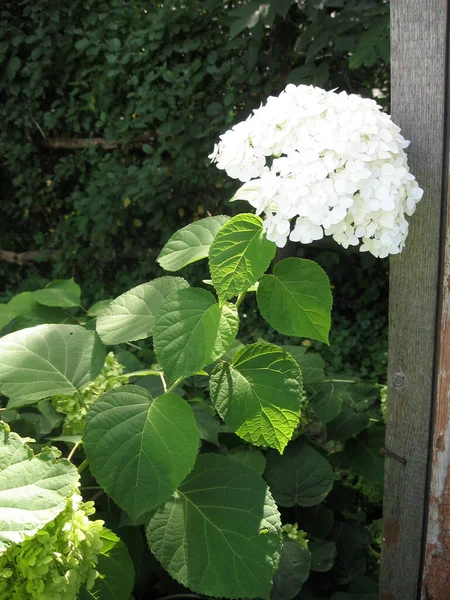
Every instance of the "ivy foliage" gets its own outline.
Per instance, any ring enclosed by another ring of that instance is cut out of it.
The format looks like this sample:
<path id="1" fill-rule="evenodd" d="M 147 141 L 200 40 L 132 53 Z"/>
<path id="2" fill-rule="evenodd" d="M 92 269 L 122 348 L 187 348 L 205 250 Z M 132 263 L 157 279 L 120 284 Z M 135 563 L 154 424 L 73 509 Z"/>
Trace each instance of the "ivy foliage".
<path id="1" fill-rule="evenodd" d="M 66 5 L 46 0 L 2 4 L 0 60 L 5 66 L 0 84 L 2 133 L 0 139 L 5 170 L 4 186 L 8 202 L 5 219 L 18 236 L 5 241 L 10 249 L 50 248 L 56 272 L 71 272 L 98 290 L 102 283 L 113 289 L 132 265 L 138 277 L 155 270 L 154 260 L 162 244 L 180 223 L 186 223 L 210 210 L 231 195 L 224 178 L 208 168 L 208 156 L 217 133 L 230 126 L 237 116 L 255 106 L 261 96 L 280 86 L 264 68 L 264 57 L 251 82 L 243 58 L 252 40 L 246 34 L 230 42 L 226 23 L 227 13 L 221 2 L 205 2 L 197 0 L 163 2 L 108 0 L 77 0 Z"/>

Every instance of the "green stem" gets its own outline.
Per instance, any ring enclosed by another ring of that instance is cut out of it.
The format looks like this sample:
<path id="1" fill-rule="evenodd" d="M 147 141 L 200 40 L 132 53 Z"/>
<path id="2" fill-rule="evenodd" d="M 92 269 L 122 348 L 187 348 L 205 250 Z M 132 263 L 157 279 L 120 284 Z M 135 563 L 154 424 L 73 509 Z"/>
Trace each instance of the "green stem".
<path id="1" fill-rule="evenodd" d="M 136 349 L 141 350 L 142 350 L 139 346 L 131 342 L 125 342 L 125 344 Z"/>
<path id="2" fill-rule="evenodd" d="M 153 370 L 140 370 L 132 372 L 123 374 L 128 377 L 132 377 L 137 376 L 135 377 L 152 376 L 160 376 L 162 372 L 161 371 Z"/>
<path id="3" fill-rule="evenodd" d="M 76 442 L 72 449 L 71 450 L 67 458 L 70 462 L 72 458 L 77 449 L 80 445 L 81 444 L 81 440 L 77 442 Z"/>
<path id="4" fill-rule="evenodd" d="M 356 381 L 353 379 L 348 380 L 344 379 L 340 379 L 328 378 L 329 379 L 325 379 L 321 382 L 326 383 L 353 383 Z M 369 382 L 368 382 L 366 383 L 371 383 Z"/>
<path id="5" fill-rule="evenodd" d="M 79 465 L 78 469 L 77 469 L 79 474 L 81 474 L 85 469 L 88 465 L 88 460 L 86 459 Z"/>
<path id="6" fill-rule="evenodd" d="M 238 295 L 235 305 L 238 309 L 244 299 L 247 293 L 247 291 L 243 292 Z"/>
<path id="7" fill-rule="evenodd" d="M 175 390 L 184 379 L 182 376 L 174 381 L 174 383 L 167 388 L 167 393 L 169 393 Z"/>

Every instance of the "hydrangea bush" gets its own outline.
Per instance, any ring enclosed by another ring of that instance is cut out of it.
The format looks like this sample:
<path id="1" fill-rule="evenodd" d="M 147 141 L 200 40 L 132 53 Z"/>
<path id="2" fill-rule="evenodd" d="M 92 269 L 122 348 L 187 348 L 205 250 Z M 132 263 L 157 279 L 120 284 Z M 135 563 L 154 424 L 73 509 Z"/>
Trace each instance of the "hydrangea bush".
<path id="1" fill-rule="evenodd" d="M 84 320 L 68 313 L 60 323 L 41 324 L 14 331 L 14 304 L 4 306 L 3 319 L 12 329 L 0 339 L 0 392 L 9 399 L 4 415 L 32 405 L 50 417 L 48 402 L 67 415 L 63 431 L 82 433 L 68 458 L 81 446 L 85 457 L 78 470 L 96 479 L 97 487 L 121 509 L 120 523 L 143 526 L 149 550 L 175 581 L 194 592 L 211 597 L 293 600 L 313 571 L 332 571 L 337 585 L 348 584 L 366 568 L 349 565 L 345 553 L 350 538 L 363 555 L 370 542 L 368 530 L 342 515 L 335 529 L 333 513 L 325 504 L 337 478 L 331 465 L 344 463 L 349 479 L 358 476 L 363 496 L 374 496 L 370 483 L 383 484 L 383 457 L 372 450 L 382 446 L 385 426 L 367 412 L 379 398 L 379 390 L 365 383 L 326 377 L 319 357 L 299 345 L 278 345 L 261 340 L 245 345 L 237 340 L 245 295 L 255 293 L 259 311 L 271 328 L 284 335 L 328 344 L 332 299 L 327 273 L 313 261 L 291 257 L 271 265 L 277 248 L 289 238 L 305 242 L 330 234 L 344 246 L 362 241 L 361 249 L 380 256 L 401 251 L 408 230 L 404 214 L 411 214 L 422 193 L 408 170 L 400 132 L 374 104 L 358 98 L 311 88 L 290 88 L 223 136 L 211 157 L 232 176 L 245 182 L 234 198 L 246 198 L 266 219 L 254 214 L 208 216 L 177 231 L 162 249 L 157 262 L 170 273 L 207 258 L 211 275 L 208 287 L 193 287 L 181 276 L 166 275 L 133 287 L 105 305 L 87 310 Z M 133 565 L 117 537 L 100 547 L 101 523 L 86 520 L 91 506 L 80 504 L 77 469 L 54 450 L 43 448 L 34 456 L 27 442 L 4 427 L 0 448 L 0 562 L 4 566 L 1 584 L 12 599 L 75 598 L 80 585 L 83 598 L 109 599 L 129 600 L 133 585 Z M 80 307 L 80 292 L 74 281 L 57 281 L 32 296 L 34 303 L 67 308 Z M 153 362 L 125 374 L 113 354 L 124 344 L 144 349 L 151 338 Z M 317 510 L 315 519 L 303 521 L 298 511 Z M 344 559 L 336 555 L 344 547 Z"/>
<path id="2" fill-rule="evenodd" d="M 268 238 L 282 248 L 288 239 L 306 244 L 328 235 L 345 248 L 361 244 L 360 249 L 381 258 L 401 252 L 408 232 L 408 223 L 404 215 L 412 215 L 423 193 L 408 168 L 405 150 L 409 143 L 402 136 L 399 129 L 375 101 L 346 93 L 327 92 L 315 87 L 290 85 L 277 97 L 269 97 L 265 106 L 253 111 L 251 116 L 222 135 L 210 158 L 231 177 L 246 183 L 235 193 L 234 200 L 246 200 L 256 209 L 256 213 L 265 215 L 264 223 Z"/>

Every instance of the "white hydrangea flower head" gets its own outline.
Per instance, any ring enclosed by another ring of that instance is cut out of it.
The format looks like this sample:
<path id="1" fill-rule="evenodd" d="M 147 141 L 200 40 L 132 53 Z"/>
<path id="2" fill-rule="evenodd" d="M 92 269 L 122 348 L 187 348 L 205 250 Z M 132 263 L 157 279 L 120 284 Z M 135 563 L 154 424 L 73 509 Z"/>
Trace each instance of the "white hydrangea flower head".
<path id="1" fill-rule="evenodd" d="M 345 248 L 360 245 L 360 249 L 382 258 L 402 251 L 408 231 L 408 223 L 405 217 L 412 215 L 423 194 L 414 177 L 409 171 L 405 149 L 410 143 L 402 137 L 399 128 L 374 100 L 304 85 L 290 85 L 277 97 L 269 97 L 266 104 L 255 110 L 248 119 L 239 123 L 220 137 L 210 158 L 231 177 L 244 183 L 231 200 L 246 200 L 264 219 L 268 239 L 283 247 L 288 239 L 306 244 L 328 235 Z"/>

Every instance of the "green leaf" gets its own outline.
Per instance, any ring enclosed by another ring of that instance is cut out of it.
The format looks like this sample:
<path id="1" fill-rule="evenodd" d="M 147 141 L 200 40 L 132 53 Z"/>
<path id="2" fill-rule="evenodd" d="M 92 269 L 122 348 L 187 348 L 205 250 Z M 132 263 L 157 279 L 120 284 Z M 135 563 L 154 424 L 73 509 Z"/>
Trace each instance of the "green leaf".
<path id="1" fill-rule="evenodd" d="M 270 6 L 261 4 L 260 0 L 251 0 L 247 3 L 234 8 L 230 13 L 230 16 L 233 20 L 230 26 L 230 39 L 234 38 L 246 28 L 252 28 L 258 23 L 264 12 L 266 12 Z"/>
<path id="2" fill-rule="evenodd" d="M 149 522 L 147 533 L 150 549 L 173 578 L 195 592 L 209 596 L 229 598 L 269 598 L 273 574 L 278 564 L 281 541 L 281 523 L 276 506 L 265 483 L 256 473 L 223 456 L 203 454 L 198 457 L 195 469 L 166 504 L 158 509 Z"/>
<path id="3" fill-rule="evenodd" d="M 227 456 L 231 459 L 246 467 L 251 469 L 257 473 L 257 474 L 262 476 L 265 470 L 266 462 L 264 454 L 256 449 L 243 446 L 238 446 L 230 451 Z"/>
<path id="4" fill-rule="evenodd" d="M 14 324 L 14 329 L 17 330 L 45 323 L 61 323 L 67 320 L 67 316 L 64 310 L 59 307 L 48 307 L 38 303 L 34 296 L 34 292 L 22 292 L 13 297 L 8 304 L 9 309 L 17 315 Z"/>
<path id="5" fill-rule="evenodd" d="M 236 353 L 244 348 L 244 344 L 239 340 L 235 339 L 232 343 L 230 347 L 227 351 L 221 358 L 221 360 L 228 362 L 232 362 L 233 358 L 236 354 Z"/>
<path id="6" fill-rule="evenodd" d="M 371 541 L 370 534 L 367 528 L 352 522 L 343 522 L 341 532 L 337 541 L 337 555 L 333 571 L 335 582 L 339 584 L 346 585 L 356 577 L 365 574 L 367 567 L 367 551 L 370 546 Z"/>
<path id="7" fill-rule="evenodd" d="M 213 444 L 219 446 L 219 442 L 218 438 L 220 423 L 214 411 L 210 405 L 202 402 L 193 402 L 191 405 L 196 423 L 199 431 L 200 438 Z"/>
<path id="8" fill-rule="evenodd" d="M 270 596 L 271 600 L 291 600 L 299 593 L 310 574 L 311 554 L 309 550 L 296 540 L 295 540 L 284 535 L 283 544 L 279 566 L 274 578 L 272 591 Z"/>
<path id="9" fill-rule="evenodd" d="M 305 64 L 308 64 L 312 62 L 314 58 L 318 55 L 320 51 L 328 46 L 331 38 L 333 34 L 330 30 L 324 30 L 317 35 L 311 42 L 308 47 L 305 59 Z"/>
<path id="10" fill-rule="evenodd" d="M 11 59 L 8 66 L 11 71 L 14 72 L 18 71 L 20 69 L 21 65 L 21 60 L 16 56 L 15 56 L 11 58 Z"/>
<path id="11" fill-rule="evenodd" d="M 116 503 L 135 520 L 148 511 L 158 506 L 169 497 L 193 467 L 199 446 L 198 432 L 190 406 L 176 394 L 168 393 L 153 399 L 147 391 L 137 386 L 130 385 L 111 390 L 100 397 L 92 406 L 87 415 L 83 442 L 92 473 Z"/>
<path id="12" fill-rule="evenodd" d="M 310 351 L 306 352 L 306 348 L 302 346 L 283 345 L 283 349 L 291 355 L 298 364 L 302 372 L 303 384 L 310 384 L 324 379 L 324 361 L 319 354 Z"/>
<path id="13" fill-rule="evenodd" d="M 97 318 L 97 331 L 103 342 L 112 345 L 146 338 L 152 335 L 155 322 L 155 314 L 160 306 L 164 303 L 168 296 L 178 290 L 189 287 L 189 285 L 183 278 L 167 277 L 158 278 L 148 283 L 142 284 L 126 292 L 115 299 L 109 305 Z"/>
<path id="14" fill-rule="evenodd" d="M 0 304 L 0 331 L 9 323 L 13 320 L 16 315 L 16 314 L 11 308 L 11 307 L 6 304 Z"/>
<path id="15" fill-rule="evenodd" d="M 58 515 L 65 508 L 68 496 L 74 491 L 78 481 L 77 469 L 67 460 L 55 460 L 49 452 L 44 452 L 35 456 L 26 444 L 29 440 L 9 431 L 7 424 L 0 422 L 0 554 L 4 553 L 11 545 L 20 543 L 27 536 L 32 536 Z"/>
<path id="16" fill-rule="evenodd" d="M 357 413 L 349 407 L 344 406 L 341 413 L 333 420 L 327 423 L 327 440 L 338 440 L 343 442 L 349 438 L 355 436 L 370 425 L 370 421 L 369 416 L 364 413 Z"/>
<path id="17" fill-rule="evenodd" d="M 275 4 L 275 9 L 276 13 L 280 15 L 284 20 L 290 8 L 290 7 L 294 2 L 294 0 L 277 0 Z"/>
<path id="18" fill-rule="evenodd" d="M 40 412 L 46 421 L 42 421 L 40 432 L 43 435 L 48 435 L 50 432 L 61 424 L 63 420 L 65 415 L 58 412 L 56 410 L 53 406 L 51 399 L 39 400 L 37 407 Z"/>
<path id="19" fill-rule="evenodd" d="M 357 575 L 350 583 L 348 590 L 348 592 L 337 592 L 332 595 L 331 600 L 379 600 L 379 591 L 377 582 L 369 577 L 362 575 Z"/>
<path id="20" fill-rule="evenodd" d="M 262 220 L 258 216 L 250 214 L 241 214 L 230 219 L 218 232 L 211 246 L 209 254 L 209 263 L 212 280 L 220 301 L 223 302 L 245 291 L 259 279 L 269 266 L 275 254 L 276 248 L 275 244 L 266 239 Z"/>
<path id="21" fill-rule="evenodd" d="M 213 117 L 219 115 L 223 110 L 223 106 L 221 103 L 217 102 L 212 102 L 207 106 L 206 111 L 206 115 L 209 117 Z"/>
<path id="22" fill-rule="evenodd" d="M 117 38 L 113 38 L 106 41 L 106 44 L 108 48 L 111 52 L 117 52 L 119 51 L 121 47 L 121 43 L 119 39 Z"/>
<path id="23" fill-rule="evenodd" d="M 383 24 L 382 25 L 371 27 L 360 34 L 358 41 L 349 60 L 349 68 L 354 69 L 358 68 L 365 63 L 369 67 L 373 66 L 378 58 L 378 54 L 376 50 L 379 44 L 381 39 L 388 37 L 388 32 L 387 25 Z"/>
<path id="24" fill-rule="evenodd" d="M 81 288 L 72 278 L 67 280 L 55 280 L 49 283 L 44 289 L 33 292 L 34 299 L 40 304 L 51 307 L 59 307 L 64 308 L 77 307 L 81 305 Z"/>
<path id="25" fill-rule="evenodd" d="M 316 540 L 309 543 L 309 547 L 311 554 L 311 570 L 321 572 L 328 572 L 332 567 L 336 558 L 336 543 L 326 540 Z"/>
<path id="26" fill-rule="evenodd" d="M 308 387 L 308 396 L 314 412 L 323 424 L 326 424 L 335 419 L 340 414 L 342 407 L 342 394 L 341 392 L 348 384 L 337 382 L 318 382 Z"/>
<path id="27" fill-rule="evenodd" d="M 101 539 L 103 543 L 102 549 L 98 557 L 98 562 L 96 568 L 99 574 L 90 590 L 83 588 L 80 592 L 80 600 L 128 600 L 133 589 L 134 585 L 134 566 L 126 546 L 117 535 L 108 529 L 104 528 L 101 534 Z"/>
<path id="28" fill-rule="evenodd" d="M 93 317 L 98 317 L 103 311 L 113 300 L 114 299 L 108 299 L 104 300 L 101 300 L 93 304 L 88 310 L 88 316 Z"/>
<path id="29" fill-rule="evenodd" d="M 157 259 L 162 268 L 169 271 L 176 271 L 192 263 L 208 257 L 210 247 L 217 233 L 220 229 L 229 219 L 229 217 L 222 215 L 212 217 L 208 217 L 190 224 L 176 232 L 165 245 Z"/>
<path id="30" fill-rule="evenodd" d="M 325 538 L 330 532 L 334 523 L 334 514 L 332 510 L 327 507 L 323 502 L 321 504 L 310 507 L 300 508 L 296 511 L 298 523 L 302 530 L 306 531 L 309 536 L 316 538 Z"/>
<path id="31" fill-rule="evenodd" d="M 281 347 L 265 342 L 258 342 L 244 348 L 236 353 L 231 364 L 224 362 L 219 363 L 212 373 L 210 381 L 210 389 L 211 401 L 220 415 L 233 432 L 252 444 L 274 447 L 281 453 L 291 438 L 299 420 L 302 401 L 302 384 L 301 373 L 296 362 Z"/>
<path id="32" fill-rule="evenodd" d="M 327 495 L 333 487 L 333 471 L 328 461 L 318 452 L 300 438 L 286 448 L 283 458 L 275 452 L 269 452 L 267 456 L 267 465 L 265 473 L 265 477 L 277 503 L 282 506 L 288 507 L 296 504 L 305 507 L 312 506 L 320 503 Z"/>
<path id="33" fill-rule="evenodd" d="M 177 378 L 192 375 L 222 356 L 229 348 L 237 334 L 239 322 L 238 312 L 235 306 L 227 303 L 220 307 L 211 293 L 201 288 L 189 288 L 174 293 L 162 304 L 156 314 L 154 332 L 154 345 L 157 358 L 164 371 L 167 380 L 171 383 Z"/>
<path id="34" fill-rule="evenodd" d="M 385 441 L 385 428 L 382 424 L 381 426 L 371 426 L 353 439 L 349 439 L 345 445 L 344 452 L 348 464 L 357 474 L 362 476 L 373 482 L 383 484 L 384 480 L 384 456 L 380 453 Z"/>
<path id="35" fill-rule="evenodd" d="M 346 386 L 342 388 L 342 393 L 343 403 L 357 412 L 362 412 L 366 411 L 376 402 L 380 400 L 380 391 L 378 385 L 367 381 L 354 380 L 349 382 Z"/>
<path id="36" fill-rule="evenodd" d="M 80 40 L 78 40 L 75 44 L 75 49 L 80 50 L 84 50 L 91 45 L 91 43 L 89 39 L 84 38 Z"/>
<path id="37" fill-rule="evenodd" d="M 264 275 L 261 279 L 257 292 L 257 300 L 262 316 L 272 327 L 284 335 L 306 337 L 327 343 L 331 320 L 332 299 L 328 277 L 321 267 L 313 261 L 297 258 L 289 258 L 277 263 L 273 270 L 273 275 Z"/>
<path id="38" fill-rule="evenodd" d="M 40 325 L 10 334 L 0 339 L 0 389 L 5 396 L 28 403 L 59 394 L 71 395 L 97 377 L 103 367 L 105 360 L 105 350 L 95 333 L 75 325 Z"/>
<path id="39" fill-rule="evenodd" d="M 62 435 L 60 436 L 59 436 L 48 438 L 52 441 L 62 441 L 67 443 L 68 444 L 74 445 L 82 441 L 82 436 L 80 435 Z"/>

